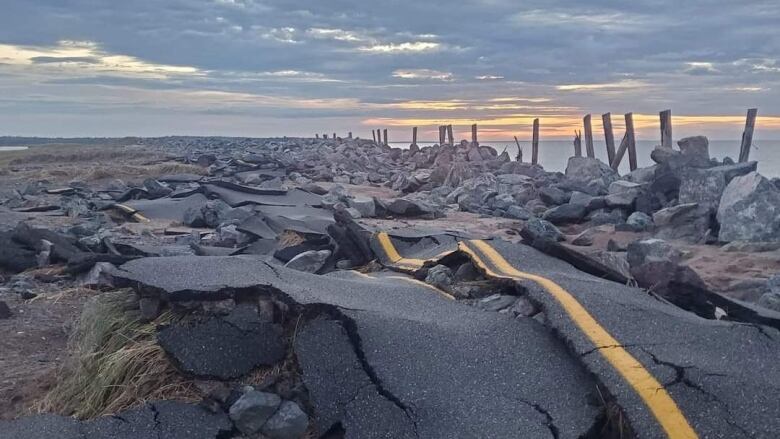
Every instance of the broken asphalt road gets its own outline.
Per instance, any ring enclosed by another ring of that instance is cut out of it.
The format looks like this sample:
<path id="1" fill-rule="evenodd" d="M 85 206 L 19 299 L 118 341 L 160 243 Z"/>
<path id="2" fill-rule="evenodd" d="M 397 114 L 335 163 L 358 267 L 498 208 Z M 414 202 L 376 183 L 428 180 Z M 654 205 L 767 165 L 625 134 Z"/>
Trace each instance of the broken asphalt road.
<path id="1" fill-rule="evenodd" d="M 516 320 L 507 315 L 485 312 L 451 300 L 423 285 L 398 279 L 378 279 L 361 276 L 318 276 L 270 265 L 255 257 L 176 257 L 139 259 L 123 265 L 119 276 L 146 295 L 158 293 L 169 300 L 217 300 L 252 288 L 288 302 L 309 317 L 300 329 L 295 346 L 306 386 L 312 394 L 317 422 L 322 434 L 337 423 L 346 429 L 346 438 L 397 437 L 407 431 L 408 437 L 433 438 L 474 437 L 548 437 L 571 438 L 583 436 L 597 424 L 601 409 L 588 404 L 597 386 L 582 366 L 549 331 L 532 319 Z"/>
<path id="2" fill-rule="evenodd" d="M 528 246 L 500 241 L 463 240 L 459 244 L 459 250 L 468 256 L 488 277 L 514 280 L 527 290 L 529 297 L 540 305 L 546 314 L 549 324 L 576 352 L 590 371 L 604 384 L 625 412 L 637 436 L 649 438 L 662 437 L 676 438 L 719 437 L 773 438 L 780 429 L 780 370 L 777 366 L 780 355 L 780 332 L 773 328 L 723 321 L 707 320 L 655 298 L 642 290 L 629 287 L 584 273 L 564 262 L 546 255 Z M 425 257 L 433 251 L 406 253 L 393 245 L 385 260 L 395 251 L 402 261 L 420 261 L 425 264 L 435 263 Z M 383 249 L 394 242 L 373 239 Z M 407 272 L 409 263 L 389 265 Z"/>

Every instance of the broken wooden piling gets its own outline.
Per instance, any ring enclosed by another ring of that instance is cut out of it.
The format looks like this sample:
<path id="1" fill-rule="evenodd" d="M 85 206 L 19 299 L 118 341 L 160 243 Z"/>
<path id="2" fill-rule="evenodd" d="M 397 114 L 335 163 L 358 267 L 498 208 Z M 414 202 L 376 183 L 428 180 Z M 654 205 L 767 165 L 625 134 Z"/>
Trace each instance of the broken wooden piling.
<path id="1" fill-rule="evenodd" d="M 586 153 L 587 157 L 594 158 L 595 154 L 593 142 L 592 126 L 591 119 L 591 115 L 587 114 L 583 119 Z"/>
<path id="2" fill-rule="evenodd" d="M 472 134 L 472 144 L 476 146 L 478 146 L 479 145 L 477 135 L 477 124 L 472 124 L 471 128 Z"/>
<path id="3" fill-rule="evenodd" d="M 439 145 L 444 145 L 445 141 L 445 126 L 441 125 L 437 128 L 439 128 Z"/>
<path id="4" fill-rule="evenodd" d="M 636 143 L 633 119 L 633 114 L 630 112 L 625 114 L 626 133 L 628 145 L 627 144 L 629 159 L 629 165 L 630 171 L 636 170 L 638 166 L 637 162 L 637 158 Z"/>
<path id="5" fill-rule="evenodd" d="M 613 170 L 617 170 L 628 147 L 628 133 L 625 133 L 617 150 L 614 155 L 614 159 L 610 164 Z"/>
<path id="6" fill-rule="evenodd" d="M 453 127 L 450 123 L 450 125 L 447 125 L 447 130 L 448 142 L 450 146 L 454 145 L 454 140 Z"/>
<path id="7" fill-rule="evenodd" d="M 672 148 L 673 137 L 672 136 L 672 130 L 671 109 L 659 112 L 660 123 L 661 139 L 661 146 L 665 148 Z"/>
<path id="8" fill-rule="evenodd" d="M 514 136 L 514 139 L 516 143 L 518 150 L 516 157 L 516 161 L 522 163 L 523 161 L 523 159 L 522 148 L 517 137 L 518 136 Z"/>
<path id="9" fill-rule="evenodd" d="M 374 143 L 377 143 L 376 134 L 376 133 L 372 128 L 372 136 Z"/>
<path id="10" fill-rule="evenodd" d="M 576 130 L 573 132 L 575 133 L 575 137 L 573 142 L 574 148 L 574 156 L 577 157 L 581 157 L 582 155 L 582 142 L 581 133 Z"/>
<path id="11" fill-rule="evenodd" d="M 608 112 L 602 115 L 602 119 L 605 138 L 607 153 L 608 163 L 612 164 L 615 159 L 616 152 L 615 151 L 615 144 L 613 131 L 611 119 L 611 113 Z"/>
<path id="12" fill-rule="evenodd" d="M 385 146 L 389 146 L 388 135 L 388 130 L 386 129 L 384 129 L 384 144 Z"/>
<path id="13" fill-rule="evenodd" d="M 538 164 L 538 159 L 539 137 L 539 120 L 537 117 L 533 122 L 532 145 L 532 164 Z"/>
<path id="14" fill-rule="evenodd" d="M 417 145 L 417 137 L 418 127 L 413 127 L 412 132 L 412 145 Z"/>
<path id="15" fill-rule="evenodd" d="M 757 111 L 756 107 L 748 110 L 746 120 L 745 128 L 743 132 L 739 156 L 739 162 L 746 162 L 749 160 L 750 150 L 752 146 L 752 141 Z"/>

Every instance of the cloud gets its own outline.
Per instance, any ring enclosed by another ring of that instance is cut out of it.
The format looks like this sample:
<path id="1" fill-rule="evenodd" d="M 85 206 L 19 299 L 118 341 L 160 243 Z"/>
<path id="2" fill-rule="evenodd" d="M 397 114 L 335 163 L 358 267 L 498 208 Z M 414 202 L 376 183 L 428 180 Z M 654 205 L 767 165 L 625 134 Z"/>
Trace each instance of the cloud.
<path id="1" fill-rule="evenodd" d="M 394 77 L 404 79 L 421 79 L 428 80 L 451 81 L 454 79 L 453 74 L 449 72 L 445 72 L 427 69 L 407 69 L 405 70 L 395 70 L 392 75 Z"/>
<path id="2" fill-rule="evenodd" d="M 384 54 L 403 53 L 428 52 L 438 50 L 442 47 L 438 42 L 418 41 L 414 42 L 392 43 L 382 44 L 378 44 L 367 46 L 362 46 L 357 49 L 360 51 L 370 53 Z"/>
<path id="3" fill-rule="evenodd" d="M 649 85 L 643 81 L 627 79 L 614 82 L 585 84 L 570 84 L 558 85 L 554 88 L 561 91 L 604 91 L 627 90 L 646 87 Z"/>
<path id="4" fill-rule="evenodd" d="M 715 68 L 714 64 L 710 62 L 686 62 L 686 67 L 683 71 L 690 74 L 699 74 L 697 75 L 706 74 L 711 74 L 720 72 Z"/>

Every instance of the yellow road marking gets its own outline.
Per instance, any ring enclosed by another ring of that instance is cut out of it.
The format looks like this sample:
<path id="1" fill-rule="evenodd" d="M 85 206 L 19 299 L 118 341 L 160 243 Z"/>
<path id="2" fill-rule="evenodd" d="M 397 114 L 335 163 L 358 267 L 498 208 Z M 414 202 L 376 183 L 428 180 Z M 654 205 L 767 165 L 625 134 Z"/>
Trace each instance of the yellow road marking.
<path id="1" fill-rule="evenodd" d="M 402 280 L 416 284 L 432 290 L 443 296 L 448 299 L 455 300 L 454 296 L 434 286 L 418 280 L 416 279 L 403 276 L 390 275 L 386 276 L 379 276 L 375 277 L 367 274 L 352 270 L 353 273 L 366 278 L 374 280 L 380 280 L 385 278 Z"/>
<path id="2" fill-rule="evenodd" d="M 487 266 L 477 253 L 463 243 L 459 243 L 459 248 L 466 253 L 490 276 L 529 280 L 535 282 L 549 292 L 559 303 L 578 327 L 591 341 L 596 346 L 616 346 L 610 349 L 600 349 L 600 353 L 632 387 L 651 411 L 670 439 L 690 439 L 698 437 L 677 405 L 661 383 L 634 357 L 610 334 L 597 321 L 571 294 L 553 281 L 544 277 L 519 271 L 509 264 L 493 247 L 481 240 L 472 240 L 471 243 L 482 252 L 503 275 L 496 273 Z"/>
<path id="3" fill-rule="evenodd" d="M 395 247 L 389 235 L 385 232 L 379 232 L 376 236 L 383 250 L 390 261 L 394 264 L 402 266 L 402 268 L 415 269 L 422 268 L 426 262 L 435 261 L 454 252 L 454 250 L 446 250 L 428 259 L 406 258 L 401 256 Z"/>
<path id="4" fill-rule="evenodd" d="M 132 215 L 132 216 L 136 221 L 143 222 L 149 222 L 152 221 L 141 214 L 137 212 Z"/>
<path id="5" fill-rule="evenodd" d="M 129 214 L 135 213 L 135 210 L 130 207 L 123 204 L 117 204 L 119 203 L 115 204 L 115 207 L 119 208 L 119 209 L 124 211 Z"/>

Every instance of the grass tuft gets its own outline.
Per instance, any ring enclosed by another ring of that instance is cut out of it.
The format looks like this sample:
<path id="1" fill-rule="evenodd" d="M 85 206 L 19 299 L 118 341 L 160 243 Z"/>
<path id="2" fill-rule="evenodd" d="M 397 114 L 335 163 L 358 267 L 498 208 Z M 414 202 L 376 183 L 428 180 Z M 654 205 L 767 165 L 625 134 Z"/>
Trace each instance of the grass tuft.
<path id="1" fill-rule="evenodd" d="M 164 313 L 154 322 L 142 322 L 139 317 L 137 297 L 129 289 L 101 294 L 91 299 L 86 305 L 69 343 L 71 355 L 58 374 L 57 383 L 40 404 L 39 411 L 52 412 L 84 419 L 115 413 L 139 405 L 148 400 L 173 399 L 192 402 L 200 400 L 200 396 L 194 385 L 185 379 L 177 372 L 156 340 L 156 326 L 171 322 L 171 313 Z"/>

